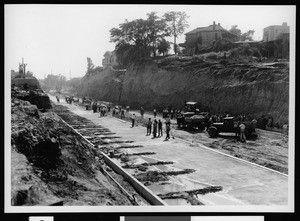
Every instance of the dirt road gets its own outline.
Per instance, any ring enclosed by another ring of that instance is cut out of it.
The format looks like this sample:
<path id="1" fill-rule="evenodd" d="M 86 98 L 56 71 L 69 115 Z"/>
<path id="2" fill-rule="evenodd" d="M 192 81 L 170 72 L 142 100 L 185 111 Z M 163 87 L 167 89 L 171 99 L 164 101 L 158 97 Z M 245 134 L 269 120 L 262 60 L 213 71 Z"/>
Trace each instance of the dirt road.
<path id="1" fill-rule="evenodd" d="M 155 160 L 168 161 L 175 162 L 170 166 L 168 165 L 156 166 L 156 168 L 164 171 L 170 171 L 186 169 L 193 169 L 197 171 L 191 173 L 172 177 L 171 182 L 166 185 L 162 185 L 153 183 L 147 187 L 157 194 L 163 194 L 183 190 L 189 190 L 211 186 L 220 186 L 224 189 L 220 192 L 197 196 L 200 201 L 207 205 L 287 205 L 288 201 L 288 179 L 287 175 L 258 166 L 211 150 L 198 142 L 190 143 L 177 138 L 166 141 L 162 138 L 151 139 L 151 136 L 146 136 L 146 127 L 138 126 L 131 128 L 131 123 L 109 116 L 99 118 L 99 113 L 93 113 L 75 105 L 71 105 L 61 102 L 61 105 L 65 105 L 71 111 L 80 116 L 87 118 L 95 123 L 108 128 L 124 139 L 134 141 L 135 144 L 143 146 L 142 148 L 136 148 L 128 150 L 128 152 L 136 153 L 149 152 L 155 152 L 156 155 L 135 157 L 135 161 L 139 162 L 151 162 Z M 170 204 L 184 204 L 177 201 L 165 200 Z M 50 96 L 51 100 L 56 103 L 54 97 Z M 133 173 L 135 172 L 129 169 Z"/>

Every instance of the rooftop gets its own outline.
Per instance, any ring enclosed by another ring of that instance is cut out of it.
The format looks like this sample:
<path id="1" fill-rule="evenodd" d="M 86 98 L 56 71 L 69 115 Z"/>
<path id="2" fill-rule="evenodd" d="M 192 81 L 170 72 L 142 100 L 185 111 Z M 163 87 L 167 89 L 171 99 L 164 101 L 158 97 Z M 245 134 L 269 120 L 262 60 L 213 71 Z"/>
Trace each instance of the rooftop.
<path id="1" fill-rule="evenodd" d="M 237 36 L 234 33 L 230 32 L 222 27 L 219 23 L 217 24 L 213 24 L 206 27 L 200 27 L 193 30 L 189 32 L 185 33 L 185 35 L 187 35 L 194 34 L 199 32 L 214 31 L 222 31 L 227 32 L 235 36 Z"/>

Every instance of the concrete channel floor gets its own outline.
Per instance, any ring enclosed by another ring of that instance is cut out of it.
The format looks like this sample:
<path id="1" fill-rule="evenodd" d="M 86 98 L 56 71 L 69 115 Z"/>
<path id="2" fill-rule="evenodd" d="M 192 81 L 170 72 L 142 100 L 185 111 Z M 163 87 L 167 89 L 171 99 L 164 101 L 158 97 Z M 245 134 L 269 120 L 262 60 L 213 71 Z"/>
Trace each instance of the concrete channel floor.
<path id="1" fill-rule="evenodd" d="M 194 146 L 175 138 L 168 141 L 164 141 L 164 137 L 162 138 L 151 139 L 152 136 L 146 136 L 146 127 L 138 126 L 131 128 L 131 122 L 126 122 L 110 116 L 99 118 L 99 113 L 94 113 L 76 105 L 71 105 L 61 101 L 61 105 L 67 106 L 69 110 L 78 115 L 86 118 L 97 124 L 108 128 L 118 136 L 125 140 L 133 140 L 135 145 L 143 145 L 143 148 L 136 148 L 131 152 L 155 152 L 155 155 L 140 157 L 149 162 L 151 159 L 176 162 L 171 166 L 178 169 L 195 169 L 196 172 L 180 176 L 176 179 L 186 190 L 195 189 L 211 185 L 224 187 L 222 191 L 212 194 L 201 195 L 198 199 L 206 204 L 213 205 L 288 205 L 288 176 L 229 157 L 215 152 L 208 149 Z M 178 191 L 178 188 L 164 190 L 163 185 L 153 185 L 148 187 L 152 191 L 157 194 Z M 56 103 L 55 97 L 50 96 L 51 100 Z"/>

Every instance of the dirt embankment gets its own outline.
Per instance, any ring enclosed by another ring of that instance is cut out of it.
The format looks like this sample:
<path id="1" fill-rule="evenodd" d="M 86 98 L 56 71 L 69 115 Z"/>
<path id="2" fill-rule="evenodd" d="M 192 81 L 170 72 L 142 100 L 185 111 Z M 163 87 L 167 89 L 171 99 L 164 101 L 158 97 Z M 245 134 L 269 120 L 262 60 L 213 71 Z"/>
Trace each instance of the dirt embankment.
<path id="1" fill-rule="evenodd" d="M 32 105 L 30 102 L 21 100 L 13 96 L 12 98 L 11 121 L 11 177 L 12 181 L 11 188 L 11 204 L 14 206 L 27 205 L 25 206 L 41 205 L 133 205 L 130 201 L 106 175 L 101 172 L 104 162 L 100 160 L 89 144 L 68 127 L 52 112 L 47 112 L 43 113 L 39 111 L 36 105 Z"/>
<path id="2" fill-rule="evenodd" d="M 158 63 L 150 60 L 134 64 L 129 67 L 126 72 L 119 72 L 106 69 L 92 76 L 83 78 L 78 94 L 82 96 L 88 95 L 95 99 L 104 100 L 131 106 L 138 109 L 142 106 L 147 109 L 151 110 L 155 108 L 159 110 L 167 106 L 171 106 L 175 108 L 183 108 L 184 101 L 192 100 L 200 102 L 209 109 L 211 113 L 223 113 L 228 112 L 232 114 L 242 114 L 251 115 L 257 118 L 264 116 L 266 117 L 270 116 L 274 118 L 274 123 L 281 125 L 288 122 L 289 96 L 289 70 L 288 63 L 276 63 L 266 64 L 262 62 L 246 62 L 236 61 L 232 59 L 205 59 L 201 57 L 180 58 L 164 59 Z"/>

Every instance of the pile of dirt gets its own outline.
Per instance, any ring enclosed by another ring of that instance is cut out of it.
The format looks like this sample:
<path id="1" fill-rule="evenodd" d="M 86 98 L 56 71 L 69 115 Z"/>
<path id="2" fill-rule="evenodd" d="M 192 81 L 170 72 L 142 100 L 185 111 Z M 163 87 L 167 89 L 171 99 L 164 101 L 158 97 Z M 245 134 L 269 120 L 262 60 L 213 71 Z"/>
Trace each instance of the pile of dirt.
<path id="1" fill-rule="evenodd" d="M 155 171 L 149 171 L 145 173 L 141 173 L 134 176 L 138 179 L 138 180 L 143 182 L 144 181 L 156 182 L 163 181 L 168 181 L 169 179 L 167 174 L 163 172 Z"/>
<path id="2" fill-rule="evenodd" d="M 109 178 L 101 172 L 105 165 L 91 145 L 83 139 L 70 128 L 64 124 L 56 114 L 52 112 L 41 113 L 36 106 L 12 96 L 11 111 L 11 126 L 12 180 L 12 197 L 11 201 L 13 206 L 18 205 L 49 205 L 53 204 L 66 205 L 133 205 L 130 201 Z"/>
<path id="3" fill-rule="evenodd" d="M 208 193 L 212 193 L 220 191 L 221 191 L 224 189 L 220 186 L 209 186 L 202 189 L 197 189 L 188 191 L 172 192 L 165 194 L 158 194 L 159 197 L 163 199 L 184 199 L 188 201 L 191 205 L 204 205 L 204 204 L 194 197 L 197 197 L 198 194 L 204 195 Z"/>
<path id="4" fill-rule="evenodd" d="M 20 87 L 19 87 L 16 86 L 11 89 L 12 98 L 15 98 L 30 102 L 31 104 L 36 105 L 39 110 L 44 112 L 52 108 L 50 100 L 47 94 L 46 94 L 40 89 L 34 89 L 24 90 Z"/>

